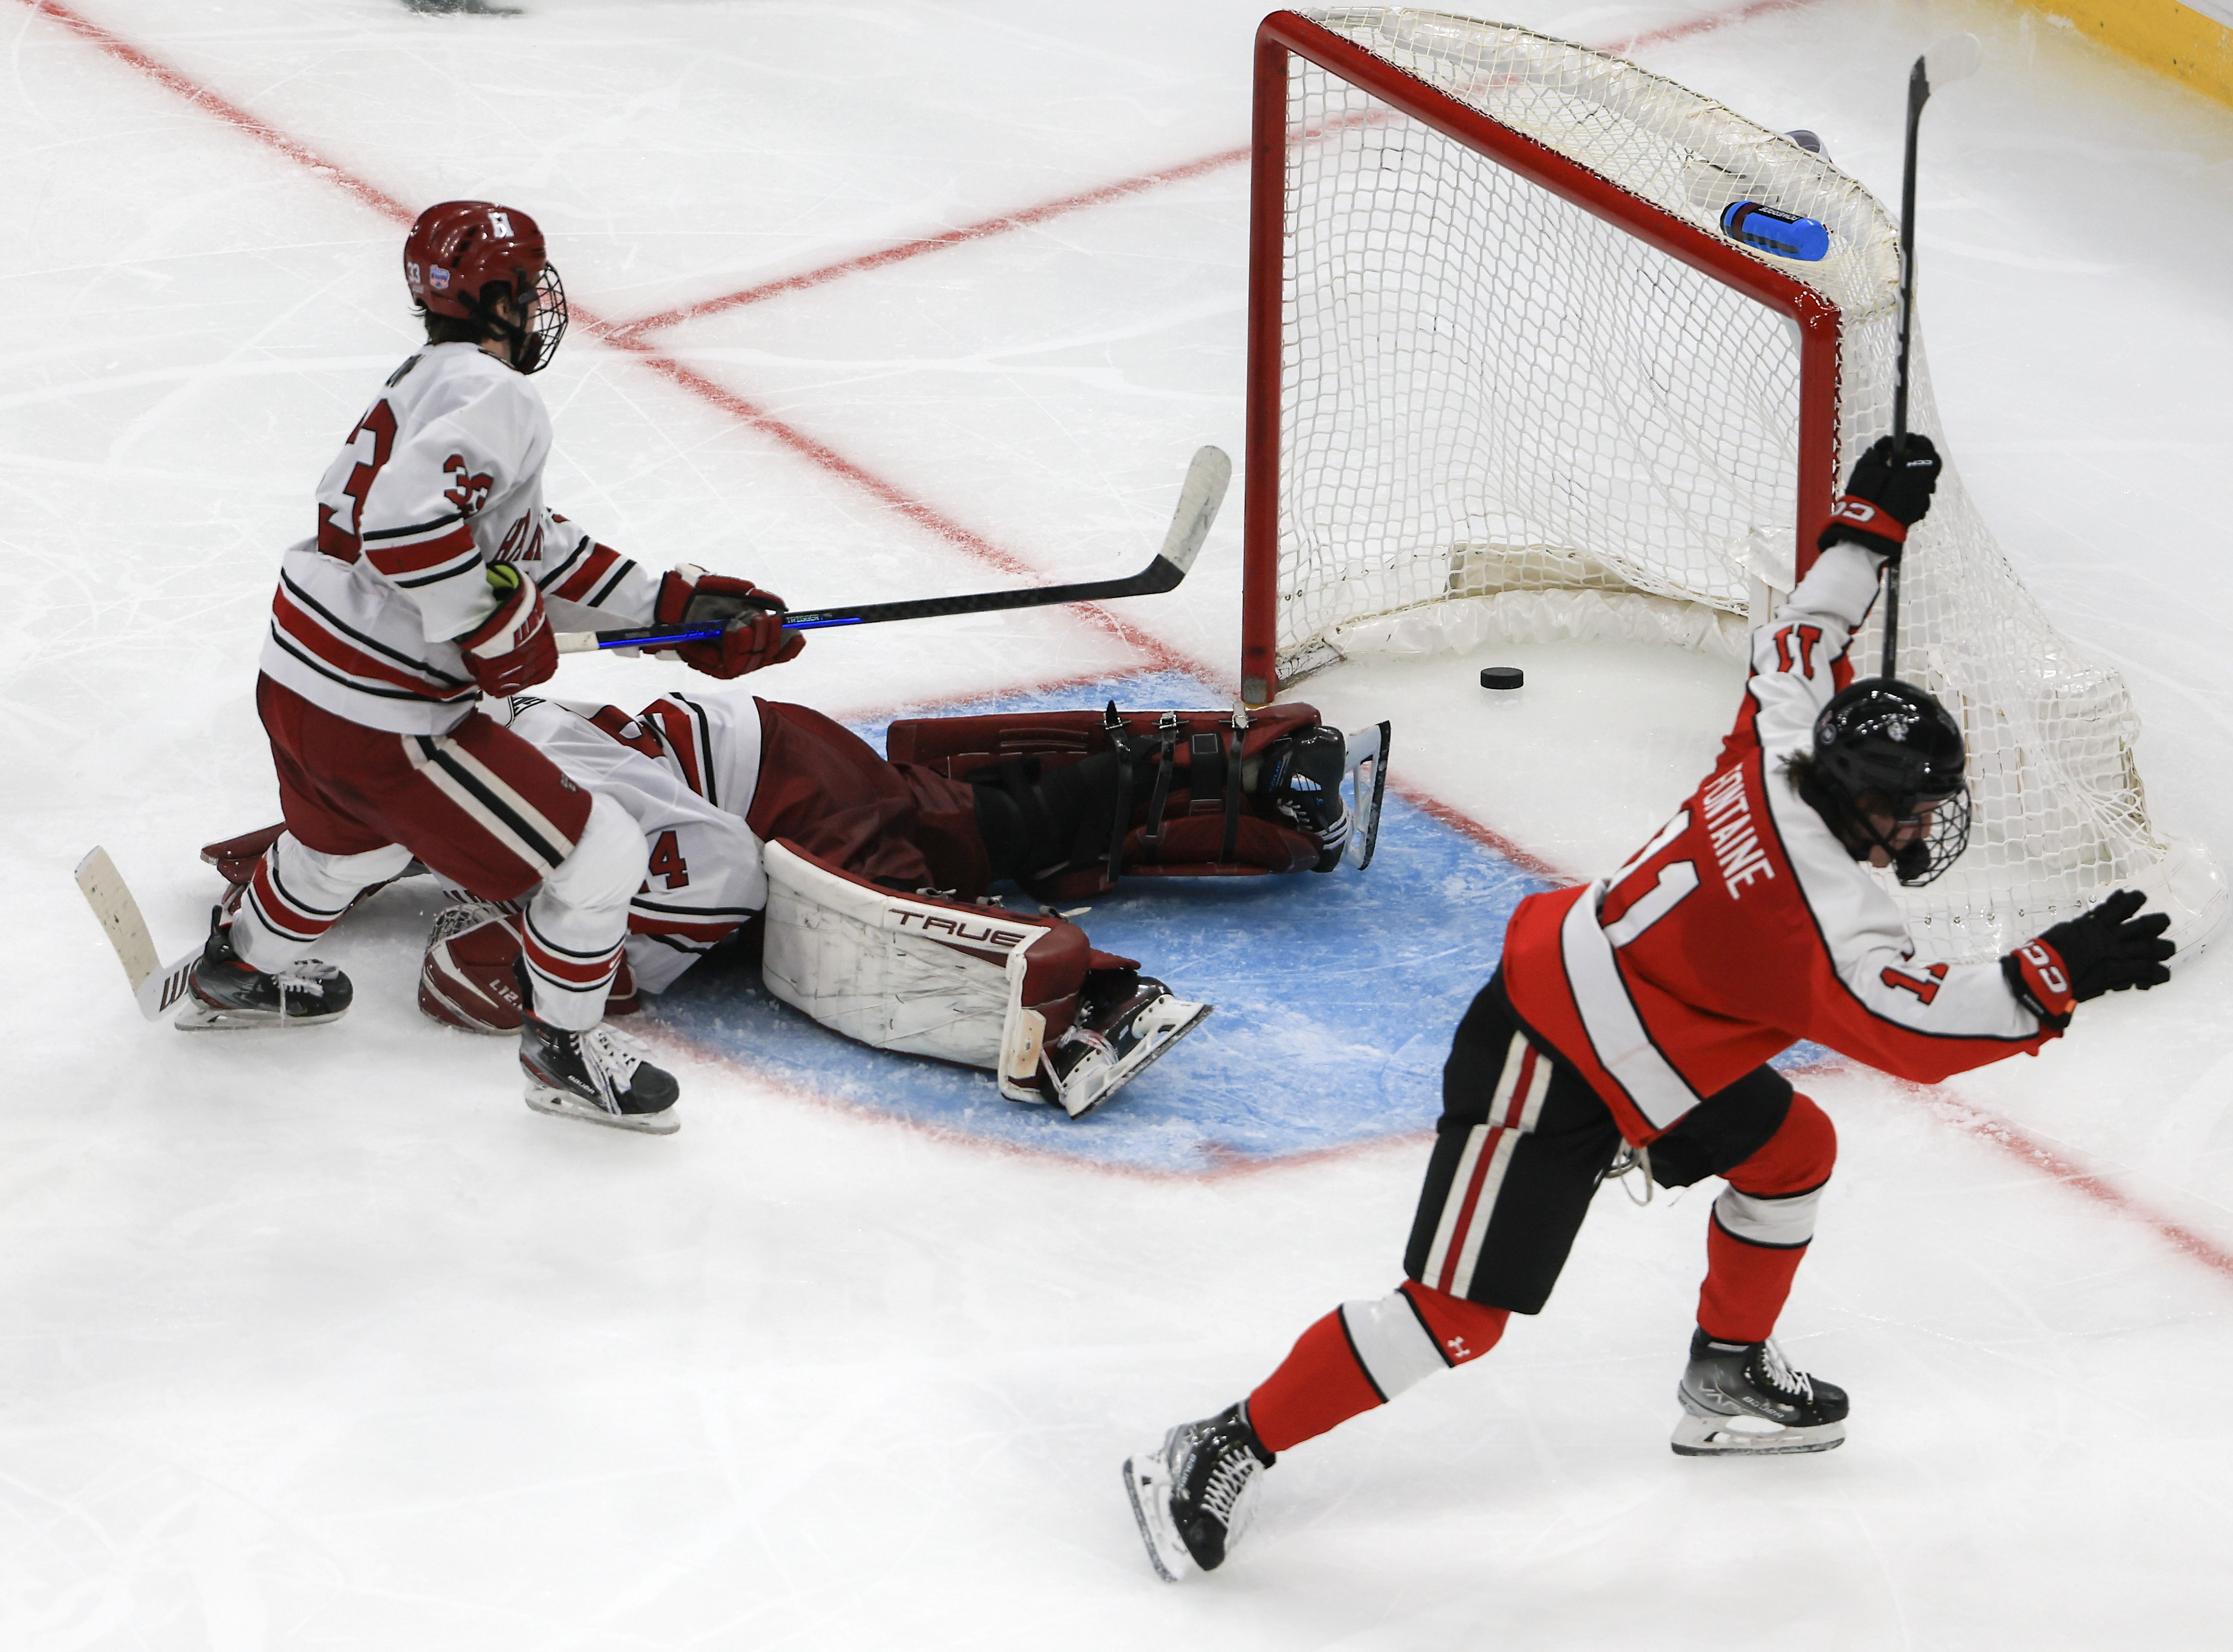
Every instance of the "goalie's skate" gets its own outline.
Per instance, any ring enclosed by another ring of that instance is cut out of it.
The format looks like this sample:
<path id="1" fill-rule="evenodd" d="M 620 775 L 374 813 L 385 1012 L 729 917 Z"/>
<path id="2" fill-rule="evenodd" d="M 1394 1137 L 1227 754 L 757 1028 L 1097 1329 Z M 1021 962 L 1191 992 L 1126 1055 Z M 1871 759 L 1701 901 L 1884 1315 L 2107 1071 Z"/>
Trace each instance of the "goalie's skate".
<path id="1" fill-rule="evenodd" d="M 1084 1115 L 1136 1076 L 1202 1022 L 1214 1006 L 1176 999 L 1162 982 L 1127 972 L 1112 984 L 1106 998 L 1096 1004 L 1091 985 L 1080 1003 L 1078 1021 L 1047 1048 L 1042 1057 L 1045 1085 L 1072 1119 Z"/>
<path id="2" fill-rule="evenodd" d="M 1215 1416 L 1169 1429 L 1161 1446 L 1128 1459 L 1123 1468 L 1126 1488 L 1150 1562 L 1164 1582 L 1175 1582 L 1190 1572 L 1215 1571 L 1237 1545 L 1253 1517 L 1264 1470 L 1277 1460 L 1256 1436 L 1239 1403 Z"/>
<path id="3" fill-rule="evenodd" d="M 1677 1387 L 1683 1412 L 1670 1441 L 1672 1451 L 1680 1455 L 1804 1454 L 1831 1450 L 1844 1441 L 1848 1403 L 1845 1390 L 1791 1368 L 1774 1343 L 1737 1343 L 1713 1341 L 1702 1329 L 1694 1334 L 1689 1363 Z"/>
<path id="4" fill-rule="evenodd" d="M 680 1089 L 671 1075 L 650 1063 L 640 1044 L 602 1024 L 583 1033 L 554 1027 L 529 1015 L 521 1026 L 519 1061 L 528 1080 L 525 1099 L 529 1108 L 542 1113 L 651 1134 L 672 1134 L 680 1128 L 672 1110 Z"/>
<path id="5" fill-rule="evenodd" d="M 302 959 L 275 973 L 258 971 L 238 955 L 219 908 L 213 911 L 212 930 L 202 953 L 188 972 L 183 1005 L 173 1024 L 182 1031 L 237 1030 L 308 1026 L 336 1020 L 349 1009 L 354 989 L 348 977 L 335 966 L 313 959 Z"/>
<path id="6" fill-rule="evenodd" d="M 1360 871 L 1369 866 L 1375 853 L 1386 785 L 1386 767 L 1392 732 L 1390 723 L 1384 720 L 1370 728 L 1346 735 L 1347 755 L 1353 797 L 1351 809 L 1353 824 L 1344 850 L 1344 858 Z"/>

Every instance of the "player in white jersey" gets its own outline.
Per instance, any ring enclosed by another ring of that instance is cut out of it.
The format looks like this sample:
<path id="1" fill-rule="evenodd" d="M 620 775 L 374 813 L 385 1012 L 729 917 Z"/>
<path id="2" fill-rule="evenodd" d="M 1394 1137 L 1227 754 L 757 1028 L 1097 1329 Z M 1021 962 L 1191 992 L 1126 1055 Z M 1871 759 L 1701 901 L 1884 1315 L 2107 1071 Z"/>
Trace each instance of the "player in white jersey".
<path id="1" fill-rule="evenodd" d="M 581 788 L 549 759 L 478 709 L 483 694 L 505 697 L 549 679 L 557 665 L 551 620 L 587 628 L 682 621 L 725 623 L 722 637 L 676 650 L 693 667 L 727 679 L 793 656 L 804 641 L 782 633 L 779 598 L 692 567 L 655 576 L 553 513 L 541 494 L 550 420 L 530 376 L 549 363 L 567 323 L 563 292 L 531 218 L 490 202 L 459 201 L 428 208 L 406 238 L 403 273 L 428 338 L 373 398 L 317 487 L 315 533 L 284 551 L 257 695 L 277 764 L 286 829 L 262 856 L 237 907 L 214 923 L 179 1025 L 192 1029 L 320 1023 L 343 1013 L 352 993 L 345 975 L 304 955 L 363 889 L 397 876 L 414 859 L 483 899 L 523 902 L 529 1010 L 520 1034 L 528 1102 L 537 1109 L 662 1134 L 674 1128 L 674 1081 L 601 1023 L 633 895 L 645 875 L 645 842 L 624 811 Z"/>
<path id="2" fill-rule="evenodd" d="M 627 963 L 613 990 L 615 1013 L 632 1008 L 636 991 L 663 992 L 702 955 L 751 924 L 769 990 L 829 1027 L 866 1044 L 994 1070 L 1011 1099 L 1059 1102 L 1075 1117 L 1103 1101 L 1200 1021 L 1208 1006 L 1181 1002 L 1132 961 L 1095 951 L 1074 924 L 986 900 L 993 885 L 1010 881 L 1047 901 L 1098 894 L 1121 875 L 1232 876 L 1367 864 L 1377 829 L 1385 729 L 1350 742 L 1300 704 L 1258 714 L 1070 712 L 902 720 L 889 732 L 894 761 L 812 709 L 742 695 L 670 693 L 639 711 L 521 696 L 510 702 L 508 723 L 584 789 L 624 809 L 646 843 L 645 879 L 628 906 Z M 472 901 L 438 918 L 421 975 L 420 1005 L 434 1018 L 478 1032 L 516 1031 L 521 1007 L 513 970 L 524 942 L 517 906 Z M 271 829 L 204 851 L 236 883 L 251 875 Z M 1353 812 L 1341 790 L 1351 771 L 1360 772 Z"/>

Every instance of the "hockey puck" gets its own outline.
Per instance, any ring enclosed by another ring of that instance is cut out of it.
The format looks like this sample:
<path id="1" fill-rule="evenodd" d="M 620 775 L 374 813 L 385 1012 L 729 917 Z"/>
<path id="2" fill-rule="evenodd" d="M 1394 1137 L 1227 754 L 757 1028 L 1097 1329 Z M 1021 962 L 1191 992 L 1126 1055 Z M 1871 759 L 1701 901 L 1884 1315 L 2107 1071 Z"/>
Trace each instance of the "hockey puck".
<path id="1" fill-rule="evenodd" d="M 1525 685 L 1525 673 L 1521 668 L 1511 667 L 1489 667 L 1481 670 L 1479 682 L 1483 688 L 1496 691 L 1517 690 Z"/>

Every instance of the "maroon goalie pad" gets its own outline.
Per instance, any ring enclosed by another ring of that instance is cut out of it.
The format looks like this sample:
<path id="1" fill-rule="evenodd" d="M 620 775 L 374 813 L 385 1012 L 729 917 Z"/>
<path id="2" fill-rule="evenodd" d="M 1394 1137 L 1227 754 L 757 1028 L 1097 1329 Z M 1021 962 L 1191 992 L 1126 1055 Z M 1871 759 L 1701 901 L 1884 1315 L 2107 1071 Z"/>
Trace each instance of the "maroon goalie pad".
<path id="1" fill-rule="evenodd" d="M 1156 788 L 1143 786 L 1136 793 L 1121 867 L 1126 875 L 1210 876 L 1296 873 L 1322 867 L 1325 846 L 1246 795 L 1241 774 L 1275 742 L 1319 726 L 1319 714 L 1307 704 L 1292 702 L 1253 712 L 1242 730 L 1227 712 L 1120 712 L 1129 739 L 1151 748 L 1167 738 L 1172 741 L 1173 772 L 1158 810 Z M 1062 768 L 1111 748 L 1103 712 L 1078 711 L 902 720 L 889 725 L 886 753 L 892 762 L 924 765 L 960 780 L 1015 758 L 1037 757 L 1043 770 Z M 1110 886 L 1104 870 L 1082 867 L 1033 887 L 1047 900 L 1103 894 Z"/>
<path id="2" fill-rule="evenodd" d="M 468 1031 L 495 1036 L 518 1034 L 522 1025 L 522 999 L 513 965 L 523 951 L 519 916 L 505 907 L 475 901 L 452 907 L 438 914 L 422 962 L 418 1001 L 422 1012 L 440 1023 Z M 641 1007 L 629 965 L 623 958 L 609 993 L 605 1013 L 609 1017 L 634 1013 Z"/>
<path id="3" fill-rule="evenodd" d="M 247 883 L 264 855 L 286 829 L 282 823 L 205 846 L 200 852 L 200 860 L 218 871 L 228 885 L 237 886 Z"/>

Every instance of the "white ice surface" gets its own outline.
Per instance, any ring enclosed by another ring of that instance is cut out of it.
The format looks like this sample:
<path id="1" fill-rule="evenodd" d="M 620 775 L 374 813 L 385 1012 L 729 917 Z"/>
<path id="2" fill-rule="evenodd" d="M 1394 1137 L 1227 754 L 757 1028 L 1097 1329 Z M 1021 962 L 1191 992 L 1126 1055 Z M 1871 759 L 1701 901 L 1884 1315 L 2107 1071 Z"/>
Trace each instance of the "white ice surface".
<path id="1" fill-rule="evenodd" d="M 2092 1005 L 2063 1044 L 1924 1096 L 1853 1071 L 1809 1081 L 1841 1126 L 1845 1158 L 1784 1328 L 1798 1357 L 1855 1392 L 1852 1442 L 1819 1460 L 1700 1465 L 1665 1451 L 1707 1190 L 1633 1212 L 1609 1193 L 1546 1312 L 1494 1354 L 1284 1460 L 1250 1545 L 1214 1580 L 1169 1590 L 1147 1571 L 1116 1480 L 1123 1454 L 1246 1391 L 1316 1315 L 1393 1283 L 1422 1154 L 1413 1141 L 1220 1181 L 1153 1180 L 993 1154 L 853 1115 L 675 1050 L 688 1124 L 670 1141 L 569 1128 L 527 1113 L 506 1046 L 433 1030 L 408 1002 L 424 901 L 384 896 L 331 947 L 361 986 L 349 1021 L 298 1038 L 192 1040 L 140 1023 L 67 874 L 87 846 L 107 843 L 173 951 L 205 921 L 199 842 L 271 817 L 273 784 L 249 698 L 276 549 L 306 525 L 309 483 L 408 337 L 393 226 L 360 201 L 33 9 L 3 0 L 0 77 L 0 547 L 12 586 L 0 613 L 0 870 L 15 898 L 0 1164 L 0 1647 L 39 1649 L 1008 1647 L 2199 1648 L 2223 1644 L 2233 1434 L 2218 1399 L 2233 1281 L 2051 1167 L 2233 1248 L 2233 1023 L 2222 954 L 2153 996 Z M 534 0 L 521 19 L 415 17 L 390 0 L 74 0 L 84 17 L 399 199 L 485 193 L 535 211 L 583 309 L 622 322 L 1220 152 L 1246 141 L 1251 7 L 1233 2 L 837 5 Z M 1816 127 L 1845 166 L 1894 198 L 1905 64 L 1942 33 L 1977 29 L 1989 64 L 1930 108 L 1920 240 L 1935 380 L 1968 484 L 2056 622 L 2127 673 L 2158 818 L 2233 851 L 2223 491 L 2233 471 L 2233 118 L 2027 11 L 1914 0 L 1820 0 L 1638 51 L 1645 63 L 1773 125 Z M 1200 441 L 1240 452 L 1245 175 L 1232 168 L 657 334 L 653 345 L 1049 575 L 1138 565 Z M 625 550 L 745 571 L 803 603 L 969 587 L 1005 576 L 583 330 L 543 379 L 560 432 L 553 499 Z M 1619 860 L 1695 779 L 1735 702 L 1728 667 L 1574 647 L 1532 650 L 1520 703 L 1487 704 L 1466 660 L 1343 668 L 1312 686 L 1340 719 L 1396 719 L 1398 777 L 1578 875 Z M 1047 611 L 823 638 L 769 690 L 843 714 L 1125 668 L 1141 654 L 1086 617 Z M 1233 669 L 1238 498 L 1186 588 L 1123 615 L 1180 660 Z M 1534 3 L 1520 22 L 1613 46 L 1697 9 Z M 611 660 L 567 665 L 569 692 L 648 698 L 667 674 Z M 2053 1158 L 1995 1146 L 1964 1106 L 2011 1122 Z"/>

